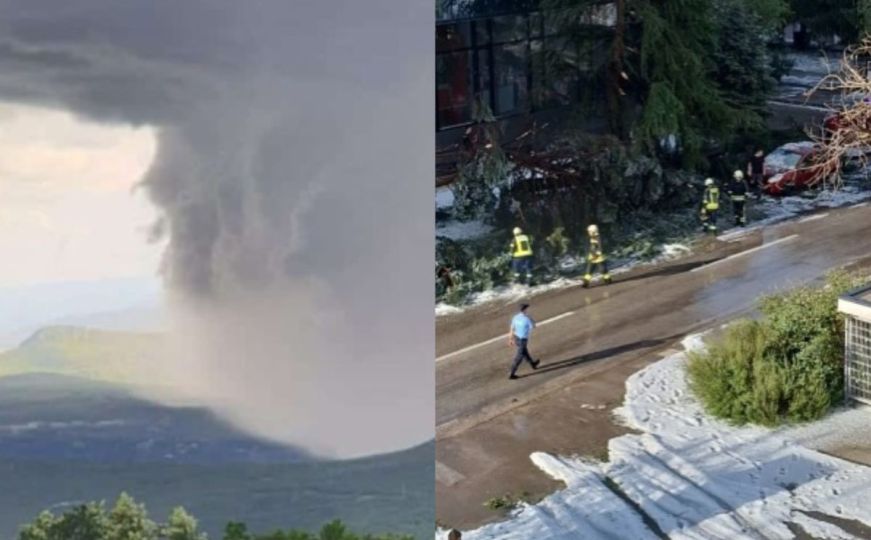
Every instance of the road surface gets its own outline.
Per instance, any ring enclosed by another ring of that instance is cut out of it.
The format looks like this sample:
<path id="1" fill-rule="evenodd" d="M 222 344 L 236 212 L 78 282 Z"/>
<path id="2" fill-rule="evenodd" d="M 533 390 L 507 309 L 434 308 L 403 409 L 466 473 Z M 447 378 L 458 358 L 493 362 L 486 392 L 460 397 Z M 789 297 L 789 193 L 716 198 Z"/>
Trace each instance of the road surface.
<path id="1" fill-rule="evenodd" d="M 864 203 L 847 208 L 825 211 L 790 222 L 755 230 L 737 236 L 723 235 L 723 240 L 708 240 L 693 256 L 657 267 L 639 269 L 616 277 L 614 284 L 586 289 L 575 287 L 552 291 L 530 299 L 530 314 L 540 323 L 530 342 L 530 351 L 543 362 L 537 372 L 521 366 L 519 380 L 507 380 L 513 350 L 507 344 L 507 329 L 518 302 L 485 304 L 458 314 L 438 318 L 436 324 L 437 438 L 454 435 L 584 376 L 586 372 L 605 370 L 610 358 L 640 355 L 674 342 L 679 337 L 752 310 L 759 296 L 818 278 L 828 269 L 856 263 L 871 256 L 871 206 Z"/>

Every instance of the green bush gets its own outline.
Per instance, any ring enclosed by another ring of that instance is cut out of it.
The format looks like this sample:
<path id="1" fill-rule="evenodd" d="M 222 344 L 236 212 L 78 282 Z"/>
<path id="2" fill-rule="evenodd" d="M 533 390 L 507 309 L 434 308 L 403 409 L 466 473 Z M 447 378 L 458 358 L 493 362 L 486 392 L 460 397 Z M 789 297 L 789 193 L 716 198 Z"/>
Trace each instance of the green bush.
<path id="1" fill-rule="evenodd" d="M 470 279 L 475 285 L 475 289 L 479 291 L 491 289 L 494 287 L 508 282 L 511 275 L 511 257 L 509 253 L 505 253 L 491 258 L 478 258 L 474 259 L 471 265 Z"/>
<path id="2" fill-rule="evenodd" d="M 818 419 L 843 400 L 843 319 L 837 311 L 837 298 L 862 282 L 858 277 L 844 272 L 835 272 L 828 275 L 824 287 L 805 287 L 764 298 L 759 305 L 764 318 L 760 321 L 742 320 L 730 326 L 722 337 L 710 344 L 704 352 L 690 353 L 687 370 L 690 386 L 710 414 L 737 423 L 753 423 L 772 426 L 784 422 L 800 422 Z"/>
<path id="3" fill-rule="evenodd" d="M 553 231 L 545 240 L 546 246 L 550 256 L 555 259 L 562 257 L 568 253 L 572 241 L 566 236 L 564 227 L 556 227 Z"/>
<path id="4" fill-rule="evenodd" d="M 122 493 L 111 510 L 107 510 L 104 503 L 91 502 L 80 505 L 58 516 L 46 511 L 38 515 L 34 521 L 21 527 L 18 540 L 206 540 L 206 536 L 198 530 L 197 520 L 180 507 L 173 510 L 165 524 L 159 524 L 149 519 L 145 506 L 138 503 L 129 495 Z M 295 530 L 279 531 L 266 534 L 251 534 L 244 523 L 230 521 L 224 530 L 223 540 L 412 540 L 412 536 L 384 535 L 359 535 L 352 532 L 340 520 L 335 520 L 322 527 L 318 534 Z"/>
<path id="5" fill-rule="evenodd" d="M 319 533 L 315 534 L 297 530 L 277 531 L 266 534 L 256 534 L 248 533 L 245 523 L 231 522 L 226 526 L 223 540 L 412 540 L 411 536 L 399 536 L 390 534 L 384 535 L 358 535 L 348 530 L 346 526 L 339 520 L 335 520 L 322 527 Z"/>
<path id="6" fill-rule="evenodd" d="M 741 320 L 728 328 L 723 338 L 711 344 L 705 352 L 689 354 L 688 373 L 691 387 L 711 414 L 740 423 L 750 422 L 771 425 L 778 419 L 786 390 L 781 369 L 767 354 L 768 330 L 761 322 L 749 320 Z"/>
<path id="7" fill-rule="evenodd" d="M 58 516 L 46 511 L 42 512 L 34 521 L 21 527 L 18 540 L 205 540 L 205 535 L 198 531 L 197 521 L 179 506 L 172 511 L 166 524 L 158 524 L 151 520 L 144 505 L 138 503 L 126 493 L 121 493 L 112 508 L 107 510 L 104 503 L 91 502 L 80 505 Z"/>

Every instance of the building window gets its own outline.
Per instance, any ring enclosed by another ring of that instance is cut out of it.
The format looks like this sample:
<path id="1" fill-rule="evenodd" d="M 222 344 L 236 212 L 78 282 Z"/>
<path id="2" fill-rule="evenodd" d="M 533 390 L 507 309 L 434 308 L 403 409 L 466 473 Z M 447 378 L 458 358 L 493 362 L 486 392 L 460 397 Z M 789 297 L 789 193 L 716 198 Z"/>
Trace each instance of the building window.
<path id="1" fill-rule="evenodd" d="M 535 109 L 542 109 L 566 105 L 578 100 L 579 92 L 579 65 L 580 61 L 577 44 L 568 39 L 558 36 L 552 36 L 542 40 L 532 40 L 531 45 L 532 63 L 533 67 L 532 76 L 532 102 Z"/>
<path id="2" fill-rule="evenodd" d="M 493 31 L 492 29 L 494 43 L 507 43 L 523 41 L 528 39 L 527 15 L 508 15 L 506 16 L 495 17 L 492 19 Z"/>
<path id="3" fill-rule="evenodd" d="M 583 45 L 558 34 L 559 25 L 555 24 L 561 13 L 532 11 L 526 13 L 498 15 L 440 22 L 436 28 L 436 88 L 437 129 L 446 129 L 474 121 L 480 103 L 497 117 L 503 117 L 580 102 L 596 111 L 602 95 L 601 73 L 603 30 L 593 26 Z"/>
<path id="4" fill-rule="evenodd" d="M 447 24 L 441 24 L 436 27 L 436 51 L 441 52 L 468 48 L 472 46 L 471 36 L 471 23 L 466 21 Z"/>
<path id="5" fill-rule="evenodd" d="M 492 86 L 491 79 L 491 65 L 490 52 L 489 48 L 482 48 L 477 50 L 477 54 L 478 62 L 477 66 L 478 82 L 478 91 L 481 102 L 493 111 L 491 91 Z"/>
<path id="6" fill-rule="evenodd" d="M 524 111 L 528 105 L 528 70 L 527 43 L 523 43 L 495 46 L 493 50 L 495 103 L 494 112 L 498 115 L 512 114 Z"/>
<path id="7" fill-rule="evenodd" d="M 458 125 L 471 121 L 473 96 L 471 60 L 470 51 L 463 51 L 440 54 L 436 59 L 436 87 L 437 123 L 440 128 Z"/>

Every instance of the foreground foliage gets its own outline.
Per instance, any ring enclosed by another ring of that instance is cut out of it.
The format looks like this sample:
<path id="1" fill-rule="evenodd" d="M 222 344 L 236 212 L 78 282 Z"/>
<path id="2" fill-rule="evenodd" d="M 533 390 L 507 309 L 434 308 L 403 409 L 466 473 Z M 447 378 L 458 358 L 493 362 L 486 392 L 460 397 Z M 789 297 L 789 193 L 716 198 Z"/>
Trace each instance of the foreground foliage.
<path id="1" fill-rule="evenodd" d="M 844 334 L 842 317 L 837 311 L 837 297 L 862 283 L 859 277 L 842 272 L 835 272 L 828 275 L 824 287 L 804 287 L 788 292 L 767 297 L 761 301 L 762 320 L 742 320 L 730 326 L 722 337 L 709 344 L 706 351 L 689 354 L 688 373 L 690 385 L 709 413 L 736 423 L 753 423 L 771 426 L 786 422 L 800 422 L 819 419 L 844 399 L 843 360 Z"/>
<path id="2" fill-rule="evenodd" d="M 199 530 L 197 520 L 181 507 L 174 509 L 165 523 L 158 523 L 150 519 L 144 505 L 137 502 L 126 493 L 122 493 L 111 509 L 107 510 L 104 503 L 91 502 L 80 505 L 60 515 L 55 515 L 47 511 L 43 512 L 32 522 L 22 527 L 19 536 L 19 540 L 207 540 L 206 535 Z M 244 523 L 230 522 L 225 529 L 223 540 L 412 540 L 411 536 L 379 535 L 359 535 L 349 531 L 340 521 L 334 521 L 323 526 L 319 533 L 311 533 L 293 530 L 259 534 L 250 533 Z"/>

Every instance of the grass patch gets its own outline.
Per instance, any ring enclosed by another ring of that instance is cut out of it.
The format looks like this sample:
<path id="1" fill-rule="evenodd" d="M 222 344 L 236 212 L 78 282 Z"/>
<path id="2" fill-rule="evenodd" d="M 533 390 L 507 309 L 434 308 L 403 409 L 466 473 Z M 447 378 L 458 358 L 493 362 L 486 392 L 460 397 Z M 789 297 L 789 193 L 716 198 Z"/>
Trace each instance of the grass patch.
<path id="1" fill-rule="evenodd" d="M 690 353 L 687 371 L 691 388 L 699 398 L 708 413 L 737 424 L 751 423 L 772 426 L 784 423 L 809 421 L 821 418 L 844 398 L 843 361 L 844 333 L 843 318 L 837 311 L 838 296 L 863 282 L 858 276 L 839 271 L 828 275 L 823 287 L 803 287 L 792 291 L 763 298 L 760 304 L 763 320 L 741 320 L 730 326 L 722 337 L 710 344 L 705 351 Z"/>
<path id="2" fill-rule="evenodd" d="M 596 460 L 603 463 L 607 463 L 609 460 L 609 451 L 607 447 L 599 449 L 591 454 L 591 457 Z"/>
<path id="3" fill-rule="evenodd" d="M 493 497 L 484 502 L 484 506 L 491 510 L 500 511 L 505 511 L 513 509 L 519 502 L 509 493 L 502 496 Z"/>
<path id="4" fill-rule="evenodd" d="M 511 493 L 506 493 L 505 495 L 493 497 L 487 500 L 484 504 L 485 507 L 495 511 L 509 511 L 515 508 L 521 503 L 534 504 L 540 500 L 527 491 L 524 491 L 518 496 Z"/>

